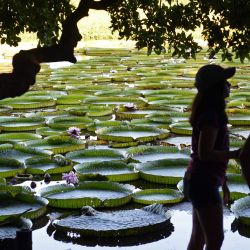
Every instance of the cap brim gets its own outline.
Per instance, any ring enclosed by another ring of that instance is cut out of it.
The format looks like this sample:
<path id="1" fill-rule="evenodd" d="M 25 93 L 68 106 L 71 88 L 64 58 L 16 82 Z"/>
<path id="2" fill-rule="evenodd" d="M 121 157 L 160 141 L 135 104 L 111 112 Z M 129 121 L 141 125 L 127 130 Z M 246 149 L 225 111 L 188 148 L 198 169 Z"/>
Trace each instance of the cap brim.
<path id="1" fill-rule="evenodd" d="M 224 71 L 224 75 L 225 79 L 228 79 L 232 77 L 232 75 L 233 77 L 236 71 L 236 67 L 228 67 L 230 68 L 225 68 Z"/>

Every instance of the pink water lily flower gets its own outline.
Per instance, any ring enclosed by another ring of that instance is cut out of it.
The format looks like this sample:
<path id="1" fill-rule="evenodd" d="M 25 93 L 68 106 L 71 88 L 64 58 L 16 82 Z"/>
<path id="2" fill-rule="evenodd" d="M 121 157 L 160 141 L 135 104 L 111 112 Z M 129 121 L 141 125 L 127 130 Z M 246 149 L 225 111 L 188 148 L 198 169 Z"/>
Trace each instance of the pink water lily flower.
<path id="1" fill-rule="evenodd" d="M 67 131 L 67 132 L 72 138 L 79 139 L 80 138 L 81 130 L 80 128 L 76 127 L 69 127 Z"/>
<path id="2" fill-rule="evenodd" d="M 78 184 L 79 181 L 76 174 L 72 171 L 68 172 L 70 173 L 64 173 L 62 174 L 62 178 L 64 181 L 65 179 L 67 183 L 70 184 L 74 184 L 74 185 Z"/>

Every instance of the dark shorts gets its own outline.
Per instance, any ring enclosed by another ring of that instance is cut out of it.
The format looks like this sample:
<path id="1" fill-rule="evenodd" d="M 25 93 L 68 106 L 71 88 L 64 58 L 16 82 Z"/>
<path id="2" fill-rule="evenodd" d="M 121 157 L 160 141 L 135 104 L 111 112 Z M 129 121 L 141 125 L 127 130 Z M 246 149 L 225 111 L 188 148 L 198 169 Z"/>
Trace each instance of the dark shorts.
<path id="1" fill-rule="evenodd" d="M 207 176 L 185 176 L 183 180 L 184 190 L 184 196 L 191 201 L 192 204 L 194 208 L 199 209 L 203 208 L 210 204 L 222 204 L 222 199 L 219 190 L 220 185 L 219 183 L 219 179 L 218 181 L 209 179 Z"/>

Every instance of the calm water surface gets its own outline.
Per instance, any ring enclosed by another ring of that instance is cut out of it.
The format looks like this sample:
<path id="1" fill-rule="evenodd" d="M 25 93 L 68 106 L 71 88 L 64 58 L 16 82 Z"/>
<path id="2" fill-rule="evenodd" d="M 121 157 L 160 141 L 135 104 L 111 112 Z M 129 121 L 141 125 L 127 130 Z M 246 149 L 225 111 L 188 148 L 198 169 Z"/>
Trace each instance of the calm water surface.
<path id="1" fill-rule="evenodd" d="M 159 237 L 153 241 L 149 236 L 147 240 L 152 242 L 146 243 L 140 243 L 140 245 L 126 246 L 130 243 L 125 242 L 111 246 L 111 242 L 103 242 L 96 245 L 97 241 L 93 240 L 83 240 L 80 244 L 69 242 L 70 238 L 62 240 L 55 234 L 49 225 L 50 223 L 40 229 L 33 231 L 33 250 L 46 250 L 44 249 L 53 250 L 89 250 L 93 249 L 98 250 L 114 249 L 129 250 L 180 250 L 185 249 L 188 243 L 191 230 L 192 219 L 191 214 L 191 207 L 190 203 L 185 202 L 171 208 L 172 213 L 171 222 L 173 225 L 172 232 L 170 232 L 163 238 Z M 231 227 L 235 219 L 234 215 L 227 209 L 224 210 L 224 222 L 225 238 L 222 250 L 250 250 L 250 235 L 246 236 L 240 235 L 238 231 L 232 232 Z"/>

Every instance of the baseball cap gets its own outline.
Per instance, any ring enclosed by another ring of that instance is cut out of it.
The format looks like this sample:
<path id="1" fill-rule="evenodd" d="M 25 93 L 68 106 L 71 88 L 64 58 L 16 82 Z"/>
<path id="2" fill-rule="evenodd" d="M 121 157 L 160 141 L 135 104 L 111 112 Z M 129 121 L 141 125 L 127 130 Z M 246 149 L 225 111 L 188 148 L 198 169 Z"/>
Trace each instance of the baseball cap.
<path id="1" fill-rule="evenodd" d="M 235 73 L 237 68 L 233 67 L 224 68 L 218 65 L 214 64 L 208 64 L 203 66 L 197 71 L 195 78 L 195 86 L 200 92 L 208 90 L 216 86 L 218 83 L 223 82 L 227 79 L 231 78 Z"/>

